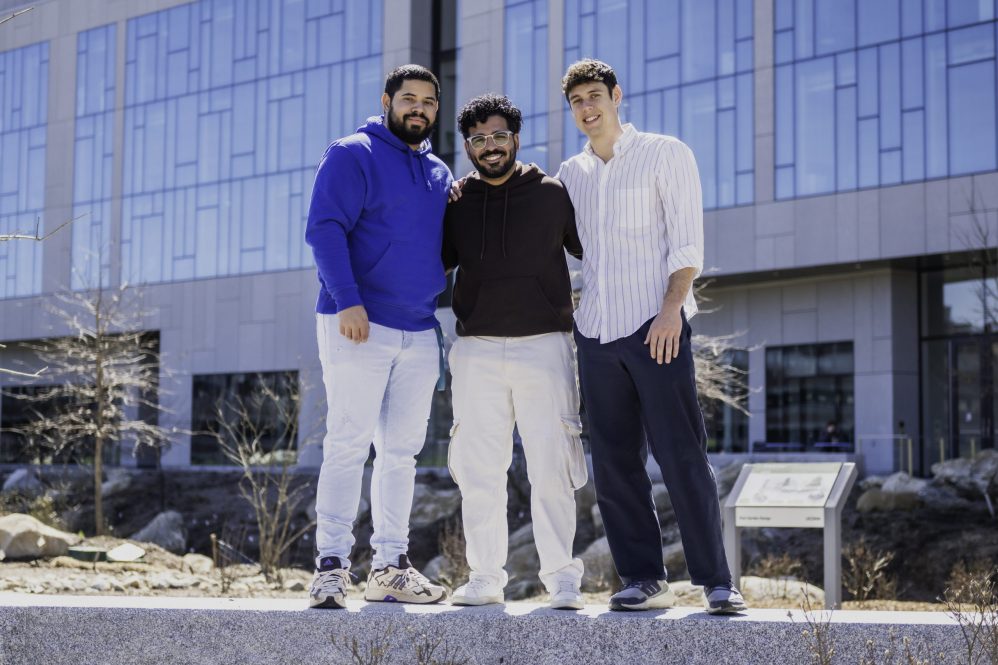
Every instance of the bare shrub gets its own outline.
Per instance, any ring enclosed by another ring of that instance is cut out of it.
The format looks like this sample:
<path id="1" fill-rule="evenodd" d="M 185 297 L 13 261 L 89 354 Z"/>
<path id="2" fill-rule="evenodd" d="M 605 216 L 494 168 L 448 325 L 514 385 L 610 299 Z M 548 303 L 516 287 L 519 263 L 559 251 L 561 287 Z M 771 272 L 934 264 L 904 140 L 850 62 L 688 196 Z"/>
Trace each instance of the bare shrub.
<path id="1" fill-rule="evenodd" d="M 860 665 L 931 665 L 945 662 L 945 653 L 932 654 L 930 648 L 924 639 L 916 647 L 912 638 L 905 636 L 899 639 L 895 627 L 890 627 L 888 634 L 888 643 L 886 647 L 879 646 L 874 640 L 868 640 L 866 644 L 866 654 L 860 657 Z"/>
<path id="2" fill-rule="evenodd" d="M 338 636 L 334 635 L 331 639 L 333 645 L 342 651 L 350 658 L 350 662 L 354 665 L 388 665 L 392 662 L 387 638 L 383 635 L 367 642 L 361 642 L 355 637 Z"/>
<path id="3" fill-rule="evenodd" d="M 814 610 L 809 595 L 805 593 L 800 608 L 804 615 L 806 626 L 801 632 L 801 636 L 811 657 L 811 662 L 820 665 L 833 665 L 835 652 L 832 638 L 831 611 Z M 793 623 L 795 617 L 789 610 L 787 615 Z"/>
<path id="4" fill-rule="evenodd" d="M 944 592 L 943 601 L 950 616 L 959 623 L 966 648 L 966 661 L 968 665 L 991 664 L 998 663 L 998 566 L 979 564 L 968 566 L 962 563 L 954 567 L 954 573 L 949 577 L 952 585 Z"/>
<path id="5" fill-rule="evenodd" d="M 847 546 L 843 550 L 845 565 L 843 571 L 843 586 L 852 599 L 859 601 L 874 599 L 892 600 L 897 598 L 897 581 L 888 571 L 895 556 L 893 552 L 885 552 L 874 548 L 862 537 L 860 540 Z"/>
<path id="6" fill-rule="evenodd" d="M 318 438 L 319 429 L 314 426 L 304 431 L 299 430 L 303 391 L 296 373 L 288 372 L 279 389 L 262 380 L 249 395 L 232 394 L 215 404 L 215 429 L 206 433 L 215 437 L 226 458 L 241 468 L 240 494 L 251 507 L 258 530 L 259 560 L 262 573 L 270 582 L 279 582 L 281 566 L 290 548 L 316 525 L 313 519 L 299 529 L 293 529 L 294 518 L 303 508 L 311 490 L 309 482 L 294 472 L 298 448 Z"/>
<path id="7" fill-rule="evenodd" d="M 788 591 L 792 584 L 801 584 L 806 586 L 806 578 L 805 566 L 801 560 L 793 557 L 786 552 L 777 555 L 770 553 L 754 561 L 748 566 L 746 574 L 755 576 L 769 580 L 777 586 L 777 590 L 782 597 L 788 597 Z"/>
<path id="8" fill-rule="evenodd" d="M 423 633 L 414 644 L 415 665 L 466 665 L 471 662 L 468 657 L 462 655 L 462 649 L 455 645 L 451 645 L 446 642 L 442 634 L 438 634 L 433 638 Z"/>

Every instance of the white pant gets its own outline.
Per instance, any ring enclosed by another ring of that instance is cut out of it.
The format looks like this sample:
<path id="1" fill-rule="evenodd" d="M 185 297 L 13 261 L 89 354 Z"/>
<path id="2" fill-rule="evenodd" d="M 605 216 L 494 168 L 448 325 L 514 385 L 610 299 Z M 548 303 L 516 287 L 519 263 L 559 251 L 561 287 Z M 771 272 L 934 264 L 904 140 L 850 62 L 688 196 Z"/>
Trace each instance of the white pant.
<path id="1" fill-rule="evenodd" d="M 439 355 L 435 331 L 407 332 L 370 323 L 369 341 L 357 345 L 339 333 L 338 316 L 318 314 L 317 335 L 327 399 L 327 430 L 323 443 L 323 460 L 318 479 L 316 510 L 317 516 L 316 541 L 319 557 L 336 556 L 349 568 L 349 555 L 354 544 L 353 525 L 357 515 L 364 467 L 372 440 L 376 451 L 371 486 L 373 568 L 397 562 L 398 555 L 407 553 L 410 515 L 415 479 L 415 458 L 424 444 L 434 388 L 439 374 Z"/>
<path id="2" fill-rule="evenodd" d="M 512 434 L 515 422 L 521 436 L 531 488 L 531 509 L 534 537 L 541 565 L 540 578 L 549 591 L 556 589 L 560 580 L 581 582 L 583 562 L 571 556 L 576 527 L 575 491 L 587 482 L 586 462 L 579 437 L 581 430 L 574 350 L 568 333 L 552 333 L 525 337 L 461 337 L 452 347 L 449 358 L 452 375 L 454 422 L 449 450 L 449 468 L 462 493 L 462 508 L 468 561 L 473 577 L 485 578 L 504 586 L 509 578 L 504 570 L 508 552 L 507 495 L 507 471 L 512 461 Z"/>

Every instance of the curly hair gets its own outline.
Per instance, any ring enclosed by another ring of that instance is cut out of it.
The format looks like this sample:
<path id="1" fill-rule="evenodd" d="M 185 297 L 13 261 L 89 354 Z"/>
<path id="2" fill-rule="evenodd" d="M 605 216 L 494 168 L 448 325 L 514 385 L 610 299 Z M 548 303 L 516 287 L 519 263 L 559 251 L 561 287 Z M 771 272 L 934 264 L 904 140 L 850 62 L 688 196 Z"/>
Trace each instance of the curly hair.
<path id="1" fill-rule="evenodd" d="M 582 59 L 569 66 L 562 80 L 562 89 L 567 100 L 571 90 L 580 84 L 593 82 L 604 83 L 610 92 L 618 84 L 616 75 L 612 67 L 606 63 L 595 59 Z"/>
<path id="2" fill-rule="evenodd" d="M 463 137 L 467 140 L 471 128 L 478 123 L 482 123 L 492 116 L 499 115 L 506 120 L 509 130 L 516 134 L 520 131 L 522 120 L 521 112 L 506 96 L 488 93 L 476 97 L 468 101 L 460 111 L 457 118 L 459 127 Z"/>
<path id="3" fill-rule="evenodd" d="M 388 74 L 386 78 L 385 87 L 384 91 L 390 99 L 394 97 L 394 95 L 402 86 L 406 80 L 418 80 L 428 82 L 434 85 L 435 95 L 439 100 L 440 94 L 440 85 L 436 76 L 428 69 L 422 66 L 414 64 L 408 64 L 397 67 Z"/>

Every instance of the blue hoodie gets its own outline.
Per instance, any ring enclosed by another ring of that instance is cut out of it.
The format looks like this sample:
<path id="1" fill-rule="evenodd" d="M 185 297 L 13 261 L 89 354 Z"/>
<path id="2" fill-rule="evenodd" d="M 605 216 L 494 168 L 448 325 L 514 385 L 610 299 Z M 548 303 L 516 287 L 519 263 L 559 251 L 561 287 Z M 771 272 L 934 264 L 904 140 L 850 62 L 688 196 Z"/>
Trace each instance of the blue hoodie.
<path id="1" fill-rule="evenodd" d="M 384 125 L 382 117 L 371 117 L 356 133 L 331 143 L 317 169 L 304 239 L 313 249 L 320 285 L 316 310 L 329 315 L 356 305 L 363 305 L 371 322 L 400 330 L 417 331 L 435 328 L 436 297 L 445 289 L 446 281 L 441 258 L 443 219 L 452 177 L 448 167 L 431 152 L 428 140 L 415 152 Z"/>

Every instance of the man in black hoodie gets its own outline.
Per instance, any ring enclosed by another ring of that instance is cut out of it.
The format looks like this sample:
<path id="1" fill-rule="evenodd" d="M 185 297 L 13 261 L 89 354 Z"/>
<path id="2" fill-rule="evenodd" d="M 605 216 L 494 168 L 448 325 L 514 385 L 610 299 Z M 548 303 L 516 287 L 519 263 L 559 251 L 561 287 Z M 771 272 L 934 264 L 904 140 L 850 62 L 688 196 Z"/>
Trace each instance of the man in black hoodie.
<path id="1" fill-rule="evenodd" d="M 445 216 L 443 258 L 446 269 L 458 268 L 453 300 L 459 338 L 450 351 L 454 416 L 448 466 L 461 491 L 470 580 L 452 595 L 453 604 L 476 605 L 502 602 L 508 544 L 506 473 L 511 463 L 514 422 L 521 436 L 531 488 L 531 511 L 541 568 L 540 577 L 550 594 L 552 608 L 581 609 L 582 561 L 571 556 L 576 524 L 575 491 L 587 481 L 587 470 L 579 436 L 581 431 L 574 351 L 571 339 L 573 305 L 565 249 L 580 259 L 582 252 L 570 199 L 560 182 L 544 174 L 536 165 L 516 162 L 522 113 L 504 96 L 485 95 L 473 99 L 461 110 L 458 120 L 468 157 L 478 171 L 467 179 L 460 200 L 449 205 Z"/>

